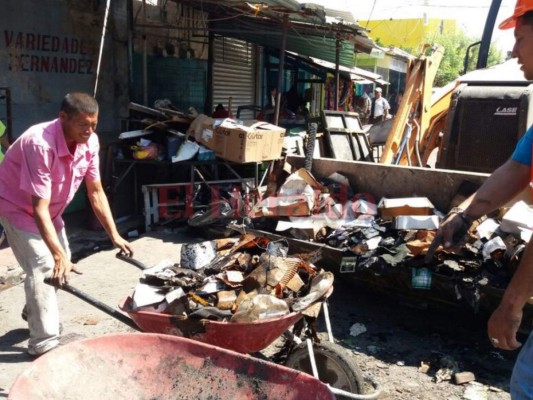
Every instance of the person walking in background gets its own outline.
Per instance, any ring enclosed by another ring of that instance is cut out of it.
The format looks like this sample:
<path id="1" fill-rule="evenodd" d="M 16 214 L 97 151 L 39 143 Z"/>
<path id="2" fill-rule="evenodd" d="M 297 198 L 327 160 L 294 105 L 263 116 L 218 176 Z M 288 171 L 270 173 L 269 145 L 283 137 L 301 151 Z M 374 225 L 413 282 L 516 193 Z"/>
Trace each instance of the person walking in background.
<path id="1" fill-rule="evenodd" d="M 129 244 L 117 231 L 100 178 L 99 165 L 99 141 L 95 131 L 98 118 L 98 103 L 90 94 L 75 92 L 65 95 L 57 119 L 32 126 L 21 135 L 11 146 L 0 166 L 0 224 L 4 226 L 6 235 L 16 259 L 26 274 L 24 285 L 26 300 L 23 315 L 28 321 L 30 336 L 27 352 L 33 356 L 38 356 L 51 350 L 59 345 L 59 317 L 55 288 L 45 283 L 45 278 L 50 278 L 56 287 L 68 282 L 69 272 L 75 271 L 70 260 L 70 252 L 63 221 L 61 215 L 74 196 L 81 183 L 85 180 L 90 203 L 98 219 L 116 247 L 128 255 L 134 254 Z"/>
<path id="2" fill-rule="evenodd" d="M 518 143 L 510 159 L 493 172 L 477 192 L 465 201 L 459 207 L 452 210 L 439 229 L 430 249 L 435 249 L 440 243 L 445 248 L 449 248 L 456 244 L 454 239 L 464 236 L 473 221 L 503 206 L 529 186 L 533 186 L 533 165 L 532 160 L 533 138 L 533 126 L 530 126 Z M 530 240 L 515 272 L 503 295 L 500 303 L 489 319 L 487 329 L 489 339 L 494 347 L 505 350 L 514 350 L 522 346 L 517 340 L 517 333 L 522 321 L 523 309 L 525 305 L 533 295 L 533 240 Z M 500 29 L 514 28 L 515 42 L 511 56 L 517 59 L 527 80 L 533 80 L 533 0 L 518 0 L 513 15 L 500 24 Z M 513 400 L 533 400 L 533 332 L 529 337 L 518 355 L 511 378 L 510 393 Z M 433 250 L 429 250 L 426 262 L 431 259 Z"/>
<path id="3" fill-rule="evenodd" d="M 356 102 L 355 111 L 358 112 L 361 122 L 364 125 L 369 122 L 370 113 L 372 101 L 368 95 L 367 92 L 368 89 L 365 89 L 362 95 L 356 98 Z"/>
<path id="4" fill-rule="evenodd" d="M 378 122 L 383 121 L 388 118 L 390 107 L 388 102 L 382 95 L 382 89 L 378 87 L 374 91 L 374 98 L 372 101 L 370 115 L 370 123 L 374 123 Z"/>

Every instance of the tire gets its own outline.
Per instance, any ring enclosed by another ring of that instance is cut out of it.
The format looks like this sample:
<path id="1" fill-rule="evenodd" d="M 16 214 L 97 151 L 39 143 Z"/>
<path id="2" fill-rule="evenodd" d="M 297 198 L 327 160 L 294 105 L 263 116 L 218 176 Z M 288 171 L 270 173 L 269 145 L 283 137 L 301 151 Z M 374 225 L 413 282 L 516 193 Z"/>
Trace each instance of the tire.
<path id="1" fill-rule="evenodd" d="M 313 348 L 319 377 L 321 381 L 339 389 L 355 394 L 364 394 L 364 379 L 361 371 L 353 359 L 349 357 L 344 348 L 336 344 L 325 341 L 313 344 Z M 287 358 L 285 365 L 290 368 L 298 370 L 313 375 L 308 350 L 305 342 L 296 347 Z"/>

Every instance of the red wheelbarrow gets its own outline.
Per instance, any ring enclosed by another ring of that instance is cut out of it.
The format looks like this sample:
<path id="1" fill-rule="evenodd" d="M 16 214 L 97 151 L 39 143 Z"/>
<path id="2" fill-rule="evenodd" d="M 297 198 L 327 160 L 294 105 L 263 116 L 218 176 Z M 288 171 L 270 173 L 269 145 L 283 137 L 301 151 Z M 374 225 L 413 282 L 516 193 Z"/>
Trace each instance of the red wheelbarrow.
<path id="1" fill-rule="evenodd" d="M 161 333 L 182 336 L 241 353 L 253 353 L 261 351 L 267 347 L 298 321 L 302 318 L 302 314 L 298 312 L 293 312 L 285 316 L 248 323 L 233 323 L 214 321 L 203 319 L 196 320 L 175 315 L 145 311 L 133 311 L 132 306 L 132 298 L 128 297 L 118 306 L 122 311 L 126 312 L 139 328 L 145 332 Z"/>
<path id="2" fill-rule="evenodd" d="M 291 350 L 286 354 L 285 365 L 291 368 L 311 374 L 325 382 L 333 393 L 347 398 L 372 400 L 380 397 L 381 391 L 378 383 L 372 377 L 366 377 L 375 389 L 372 394 L 363 394 L 363 383 L 365 379 L 356 363 L 345 352 L 340 346 L 330 341 L 313 343 L 308 339 L 302 342 L 301 338 L 292 333 L 289 328 L 301 320 L 304 315 L 300 312 L 293 312 L 285 316 L 248 323 L 234 323 L 213 321 L 204 319 L 198 320 L 162 313 L 146 311 L 136 311 L 132 309 L 132 298 L 129 297 L 118 306 L 122 311 L 126 312 L 142 331 L 162 333 L 190 338 L 210 345 L 214 345 L 240 353 L 257 353 L 266 348 L 281 336 L 293 343 L 293 347 L 287 347 Z M 305 396 L 301 398 L 312 398 Z"/>
<path id="3" fill-rule="evenodd" d="M 8 399 L 56 400 L 63 399 L 89 400 L 98 399 L 162 399 L 211 399 L 326 399 L 335 399 L 328 386 L 310 375 L 273 363 L 189 339 L 175 336 L 149 333 L 116 334 L 83 340 L 66 345 L 42 356 L 17 378 L 10 390 Z"/>

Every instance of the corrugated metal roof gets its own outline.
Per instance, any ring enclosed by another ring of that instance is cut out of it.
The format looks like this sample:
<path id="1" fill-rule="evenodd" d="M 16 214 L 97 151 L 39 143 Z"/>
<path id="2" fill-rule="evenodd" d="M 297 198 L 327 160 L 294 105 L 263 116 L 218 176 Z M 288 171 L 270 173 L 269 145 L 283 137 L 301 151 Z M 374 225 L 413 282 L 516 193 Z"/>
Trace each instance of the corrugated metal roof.
<path id="1" fill-rule="evenodd" d="M 223 20 L 212 23 L 211 30 L 219 35 L 233 37 L 266 47 L 279 50 L 281 46 L 281 41 L 282 31 L 279 26 L 270 24 L 266 25 L 260 30 L 258 25 L 252 26 L 244 20 Z M 336 43 L 335 39 L 317 35 L 303 34 L 293 29 L 289 29 L 287 34 L 286 49 L 297 53 L 315 57 L 335 63 L 336 57 Z M 354 44 L 349 42 L 343 41 L 340 48 L 340 65 L 354 66 Z"/>
<path id="2" fill-rule="evenodd" d="M 253 39 L 253 43 L 262 43 L 256 40 L 258 35 L 265 35 L 265 30 L 267 35 L 281 35 L 281 25 L 284 17 L 288 16 L 290 43 L 298 42 L 296 36 L 310 41 L 312 46 L 321 40 L 320 47 L 328 46 L 333 47 L 333 51 L 329 50 L 324 51 L 328 53 L 335 52 L 335 42 L 338 37 L 343 43 L 343 49 L 348 48 L 362 52 L 369 53 L 377 46 L 367 34 L 367 30 L 357 24 L 350 14 L 341 10 L 326 9 L 322 6 L 311 3 L 300 3 L 294 0 L 265 0 L 261 1 L 215 0 L 204 0 L 200 2 L 191 0 L 175 0 L 203 10 L 216 17 L 212 26 L 220 34 L 224 28 L 225 33 L 230 33 L 232 26 L 236 29 L 242 29 L 243 23 L 248 25 L 241 38 L 233 33 L 233 37 L 245 40 Z M 297 47 L 288 48 L 300 53 L 311 55 L 328 60 L 335 60 L 322 53 L 307 53 L 304 45 L 296 45 Z M 279 48 L 279 44 L 270 43 L 269 47 Z M 343 63 L 347 63 L 346 56 L 342 56 Z M 353 65 L 352 59 L 348 65 Z"/>
<path id="3" fill-rule="evenodd" d="M 326 16 L 324 7 L 314 4 L 301 4 L 294 0 L 264 0 L 260 1 L 254 0 L 247 1 L 237 0 L 203 0 L 200 2 L 196 0 L 173 0 L 179 3 L 183 3 L 199 9 L 217 14 L 226 13 L 233 13 L 242 14 L 242 16 L 254 16 L 264 18 L 280 19 L 284 15 L 289 15 L 291 20 L 299 20 L 302 22 L 316 24 L 322 24 L 326 23 Z"/>
<path id="4" fill-rule="evenodd" d="M 343 74 L 348 77 L 352 80 L 362 84 L 371 83 L 375 82 L 383 85 L 387 85 L 390 83 L 383 79 L 381 75 L 356 67 L 345 67 L 347 66 L 339 66 L 339 71 Z M 288 53 L 298 58 L 307 62 L 328 70 L 333 71 L 335 70 L 335 63 L 330 62 L 314 57 L 309 57 L 298 54 L 293 52 Z"/>
<path id="5" fill-rule="evenodd" d="M 326 21 L 329 23 L 340 23 L 354 25 L 358 25 L 352 13 L 348 11 L 325 8 L 326 16 Z"/>
<path id="6" fill-rule="evenodd" d="M 255 6 L 264 10 L 264 11 L 268 11 L 268 9 L 274 10 L 283 11 L 299 12 L 301 8 L 301 4 L 297 1 L 293 0 L 250 0 L 246 1 L 238 0 L 203 0 L 204 3 L 215 3 L 219 5 L 227 6 L 232 7 L 239 8 L 248 6 L 248 4 Z"/>
<path id="7" fill-rule="evenodd" d="M 393 57 L 404 60 L 405 61 L 414 60 L 416 57 L 405 51 L 401 49 L 395 47 L 391 47 L 391 48 L 385 50 L 386 53 Z"/>

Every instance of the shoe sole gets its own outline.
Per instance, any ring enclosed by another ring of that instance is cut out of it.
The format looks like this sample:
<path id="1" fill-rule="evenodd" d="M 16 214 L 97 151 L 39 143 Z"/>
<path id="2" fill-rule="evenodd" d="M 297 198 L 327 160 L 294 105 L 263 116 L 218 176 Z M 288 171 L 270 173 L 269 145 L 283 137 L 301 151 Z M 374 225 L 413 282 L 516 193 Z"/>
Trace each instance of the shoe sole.
<path id="1" fill-rule="evenodd" d="M 55 346 L 43 352 L 36 354 L 30 353 L 28 350 L 27 354 L 34 359 L 36 359 L 43 355 L 48 353 L 58 348 L 66 345 L 70 343 L 77 341 L 88 338 L 84 335 L 75 333 L 69 333 L 68 335 L 62 336 L 58 339 L 59 343 Z"/>

